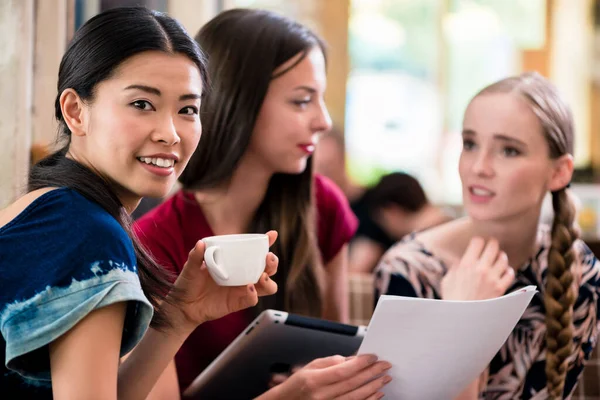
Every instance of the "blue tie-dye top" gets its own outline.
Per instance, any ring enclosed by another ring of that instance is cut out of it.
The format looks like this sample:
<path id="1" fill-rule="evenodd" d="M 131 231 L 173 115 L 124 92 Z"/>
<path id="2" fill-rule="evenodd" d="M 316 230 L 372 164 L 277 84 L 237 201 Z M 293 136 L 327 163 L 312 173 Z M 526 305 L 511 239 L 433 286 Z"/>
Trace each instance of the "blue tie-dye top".
<path id="1" fill-rule="evenodd" d="M 137 273 L 133 244 L 127 234 L 115 219 L 97 204 L 68 188 L 61 188 L 43 194 L 9 223 L 0 228 L 0 356 L 4 355 L 5 362 L 0 370 L 0 397 L 9 393 L 18 398 L 51 398 L 51 392 L 48 344 L 55 340 L 96 309 L 118 302 L 128 301 L 121 353 L 125 354 L 134 347 L 145 332 L 152 316 L 152 308 L 142 291 Z"/>

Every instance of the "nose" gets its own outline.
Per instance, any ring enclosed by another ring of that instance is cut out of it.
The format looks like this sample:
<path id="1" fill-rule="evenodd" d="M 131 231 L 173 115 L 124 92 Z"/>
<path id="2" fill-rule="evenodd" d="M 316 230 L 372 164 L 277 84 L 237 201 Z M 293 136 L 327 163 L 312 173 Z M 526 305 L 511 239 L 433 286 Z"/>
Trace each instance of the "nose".
<path id="1" fill-rule="evenodd" d="M 332 126 L 332 121 L 329 113 L 324 101 L 321 101 L 317 113 L 314 118 L 312 122 L 312 127 L 313 132 L 317 133 L 321 133 L 326 132 L 330 130 Z"/>
<path id="2" fill-rule="evenodd" d="M 177 129 L 171 116 L 165 116 L 155 128 L 153 132 L 151 137 L 152 141 L 162 143 L 167 145 L 172 146 L 180 142 L 180 137 L 177 132 Z"/>
<path id="3" fill-rule="evenodd" d="M 485 151 L 481 151 L 475 155 L 475 159 L 472 168 L 473 172 L 479 176 L 485 177 L 489 177 L 494 175 L 493 157 L 489 152 Z"/>

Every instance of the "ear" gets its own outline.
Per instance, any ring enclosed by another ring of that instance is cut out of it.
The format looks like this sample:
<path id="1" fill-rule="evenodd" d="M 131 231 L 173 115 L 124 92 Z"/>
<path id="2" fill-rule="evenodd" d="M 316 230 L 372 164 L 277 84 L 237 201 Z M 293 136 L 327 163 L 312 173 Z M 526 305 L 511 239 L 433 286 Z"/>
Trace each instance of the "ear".
<path id="1" fill-rule="evenodd" d="M 570 182 L 572 178 L 574 167 L 573 156 L 570 154 L 566 154 L 552 161 L 554 164 L 551 178 L 549 184 L 549 191 L 556 191 L 561 189 L 567 186 Z"/>
<path id="2" fill-rule="evenodd" d="M 71 88 L 64 90 L 61 94 L 59 101 L 63 118 L 72 135 L 79 136 L 86 136 L 86 131 L 87 107 L 76 91 Z"/>

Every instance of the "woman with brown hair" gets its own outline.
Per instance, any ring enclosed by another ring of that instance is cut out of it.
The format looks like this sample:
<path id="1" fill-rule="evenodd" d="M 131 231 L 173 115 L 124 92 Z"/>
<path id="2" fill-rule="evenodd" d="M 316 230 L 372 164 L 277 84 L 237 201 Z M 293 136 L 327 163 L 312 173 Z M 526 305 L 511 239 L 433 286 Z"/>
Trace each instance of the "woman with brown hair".
<path id="1" fill-rule="evenodd" d="M 505 79 L 486 87 L 473 98 L 466 110 L 463 123 L 463 147 L 459 164 L 466 217 L 408 237 L 388 251 L 377 268 L 377 293 L 454 300 L 479 300 L 492 298 L 528 285 L 536 285 L 539 290 L 521 319 L 482 377 L 465 389 L 459 399 L 491 399 L 557 399 L 570 397 L 596 343 L 600 263 L 578 237 L 574 223 L 575 211 L 567 190 L 573 171 L 573 123 L 571 113 L 550 82 L 534 72 Z M 554 214 L 552 227 L 543 226 L 539 221 L 542 202 L 548 191 L 552 195 Z"/>
<path id="2" fill-rule="evenodd" d="M 342 192 L 328 179 L 312 173 L 312 156 L 320 134 L 332 128 L 323 97 L 326 85 L 326 55 L 323 41 L 307 28 L 283 16 L 264 10 L 236 9 L 221 13 L 202 28 L 195 38 L 209 58 L 210 91 L 203 101 L 201 111 L 204 132 L 198 148 L 180 178 L 184 189 L 139 220 L 136 227 L 140 239 L 161 264 L 177 275 L 181 270 L 189 245 L 204 237 L 215 235 L 260 232 L 267 227 L 278 231 L 279 237 L 272 250 L 279 258 L 278 273 L 273 277 L 279 288 L 276 295 L 262 301 L 256 309 L 231 315 L 204 325 L 189 337 L 175 359 L 180 388 L 184 390 L 243 330 L 262 308 L 270 308 L 342 322 L 348 320 L 347 263 L 347 243 L 355 232 L 357 223 Z"/>

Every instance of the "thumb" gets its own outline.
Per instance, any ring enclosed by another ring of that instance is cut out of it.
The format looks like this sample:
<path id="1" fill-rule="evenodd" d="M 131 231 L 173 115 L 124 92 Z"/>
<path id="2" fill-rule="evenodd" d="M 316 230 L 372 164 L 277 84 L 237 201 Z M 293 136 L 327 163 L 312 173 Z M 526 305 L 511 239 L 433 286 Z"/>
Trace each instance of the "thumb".
<path id="1" fill-rule="evenodd" d="M 196 242 L 196 243 L 193 249 L 188 253 L 188 259 L 184 265 L 180 277 L 189 280 L 193 280 L 199 276 L 206 267 L 203 267 L 205 246 L 204 242 L 200 240 Z"/>

